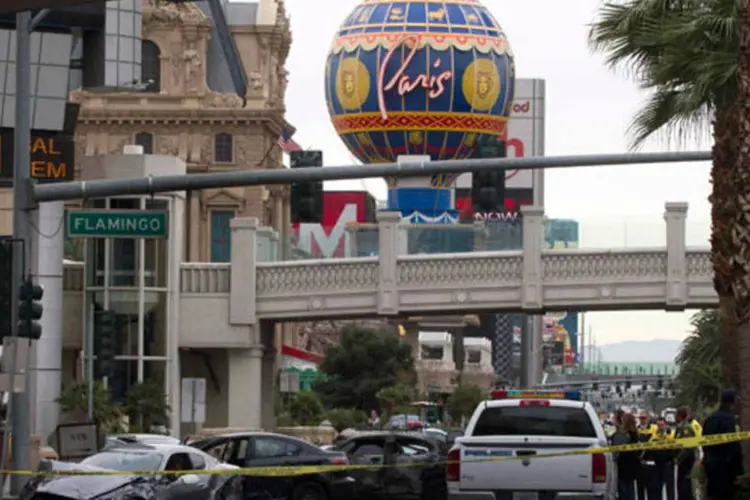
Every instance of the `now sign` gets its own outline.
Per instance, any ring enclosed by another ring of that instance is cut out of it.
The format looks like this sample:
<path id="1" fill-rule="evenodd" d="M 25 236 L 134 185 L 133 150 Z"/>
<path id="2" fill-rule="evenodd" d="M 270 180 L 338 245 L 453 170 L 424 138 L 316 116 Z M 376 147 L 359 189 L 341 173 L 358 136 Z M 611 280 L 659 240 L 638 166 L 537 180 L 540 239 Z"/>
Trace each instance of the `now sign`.
<path id="1" fill-rule="evenodd" d="M 67 215 L 67 232 L 69 237 L 74 238 L 78 237 L 109 238 L 166 238 L 168 234 L 168 215 L 166 211 L 91 210 L 70 210 Z"/>

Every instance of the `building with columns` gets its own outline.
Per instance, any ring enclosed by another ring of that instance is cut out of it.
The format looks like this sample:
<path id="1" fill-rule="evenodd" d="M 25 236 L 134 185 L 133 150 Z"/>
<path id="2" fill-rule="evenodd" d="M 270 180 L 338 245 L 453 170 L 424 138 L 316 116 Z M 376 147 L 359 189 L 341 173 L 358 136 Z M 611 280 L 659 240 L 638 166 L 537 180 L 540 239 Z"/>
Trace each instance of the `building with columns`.
<path id="1" fill-rule="evenodd" d="M 283 152 L 278 142 L 282 131 L 294 132 L 284 118 L 284 103 L 288 74 L 284 67 L 291 43 L 291 33 L 283 0 L 261 0 L 255 3 L 227 3 L 225 7 L 231 30 L 249 80 L 246 104 L 235 93 L 227 64 L 213 30 L 210 11 L 206 2 L 169 3 L 159 0 L 130 0 L 131 10 L 126 12 L 108 8 L 105 24 L 119 26 L 117 34 L 101 33 L 101 41 L 85 34 L 75 40 L 70 79 L 71 91 L 70 100 L 81 105 L 76 132 L 76 178 L 82 178 L 81 159 L 88 156 L 120 152 L 126 144 L 140 144 L 146 154 L 172 155 L 183 159 L 189 173 L 259 168 L 282 168 Z M 286 232 L 291 225 L 288 204 L 288 190 L 284 188 L 242 187 L 187 193 L 185 226 L 187 237 L 184 253 L 185 261 L 226 262 L 229 258 L 229 221 L 233 216 L 256 217 L 266 225 Z M 12 189 L 0 189 L 0 234 L 12 233 Z M 100 62 L 94 49 L 98 44 L 128 47 L 127 56 L 115 50 Z M 101 66 L 102 78 L 92 78 L 88 66 Z M 139 40 L 128 45 L 118 39 L 130 40 L 135 36 Z M 114 7 L 127 2 L 107 2 Z M 124 28 L 135 22 L 134 26 L 125 33 Z"/>
<path id="2" fill-rule="evenodd" d="M 75 132 L 75 177 L 82 180 L 258 169 L 283 168 L 282 130 L 287 137 L 295 131 L 285 120 L 284 100 L 288 78 L 285 64 L 292 40 L 284 0 L 260 0 L 250 3 L 224 3 L 225 14 L 247 77 L 246 101 L 237 96 L 209 8 L 206 1 L 178 3 L 155 0 L 123 0 L 115 2 L 94 2 L 68 12 L 51 11 L 50 24 L 79 19 L 81 26 L 70 30 L 73 40 L 69 75 L 70 101 L 80 105 Z M 63 240 L 62 208 L 47 203 L 38 216 L 40 234 L 34 269 L 45 288 L 44 336 L 38 344 L 33 431 L 45 436 L 57 425 L 59 387 L 84 379 L 84 337 L 92 326 L 94 311 L 106 309 L 116 312 L 118 348 L 114 374 L 107 382 L 115 399 L 123 399 L 129 385 L 146 380 L 162 381 L 173 410 L 173 429 L 179 429 L 179 379 L 181 375 L 206 378 L 212 411 L 206 424 L 227 424 L 226 394 L 239 387 L 227 388 L 227 359 L 238 359 L 229 365 L 242 378 L 248 375 L 243 359 L 259 355 L 265 370 L 273 370 L 281 327 L 270 332 L 268 338 L 239 342 L 231 355 L 202 342 L 179 344 L 176 340 L 179 317 L 175 303 L 179 288 L 179 268 L 185 261 L 224 264 L 231 260 L 231 221 L 235 218 L 254 218 L 284 241 L 290 240 L 289 196 L 287 187 L 242 187 L 178 193 L 154 197 L 125 197 L 86 201 L 86 207 L 126 210 L 168 210 L 170 235 L 166 240 L 101 239 Z M 12 234 L 12 188 L 0 188 L 0 234 Z M 121 152 L 129 145 L 137 145 L 148 156 L 123 155 L 121 161 L 105 162 L 102 156 Z M 65 273 L 67 291 L 59 303 L 53 292 Z M 224 403 L 217 403 L 210 394 L 222 394 Z M 214 333 L 208 328 L 202 334 L 206 339 Z M 68 267 L 63 268 L 63 249 Z M 64 208 L 81 207 L 73 202 Z"/>

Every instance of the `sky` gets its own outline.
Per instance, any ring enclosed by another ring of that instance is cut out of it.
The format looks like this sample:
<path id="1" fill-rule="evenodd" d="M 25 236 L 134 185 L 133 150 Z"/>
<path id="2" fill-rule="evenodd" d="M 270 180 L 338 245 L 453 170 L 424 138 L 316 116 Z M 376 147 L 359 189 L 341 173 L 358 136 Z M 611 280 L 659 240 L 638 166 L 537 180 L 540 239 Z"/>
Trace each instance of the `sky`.
<path id="1" fill-rule="evenodd" d="M 629 147 L 628 127 L 630 120 L 646 96 L 626 74 L 618 74 L 605 67 L 602 57 L 591 52 L 586 43 L 587 25 L 594 19 L 599 0 L 578 0 L 566 2 L 551 0 L 484 0 L 504 29 L 514 51 L 518 77 L 546 79 L 546 155 L 565 155 L 627 152 Z M 573 218 L 580 221 L 580 246 L 585 248 L 650 247 L 665 244 L 663 214 L 666 201 L 685 201 L 689 203 L 688 222 L 688 245 L 708 246 L 709 224 L 709 163 L 689 163 L 546 170 L 545 175 L 545 210 L 548 217 Z M 330 121 L 324 97 L 324 67 L 330 44 L 339 25 L 359 2 L 355 0 L 284 0 L 291 19 L 293 42 L 287 65 L 290 76 L 286 99 L 288 120 L 298 129 L 294 139 L 304 147 L 324 150 L 325 165 L 351 165 L 355 161 L 336 134 Z M 678 313 L 636 311 L 586 313 L 586 325 L 599 345 L 629 340 L 682 339 L 688 333 L 690 312 Z M 690 150 L 708 149 L 708 129 L 697 131 L 695 140 L 683 141 L 664 135 L 654 138 L 641 151 Z M 326 184 L 326 189 L 362 189 L 363 185 L 378 198 L 385 198 L 385 184 L 380 178 L 363 181 L 342 181 Z"/>

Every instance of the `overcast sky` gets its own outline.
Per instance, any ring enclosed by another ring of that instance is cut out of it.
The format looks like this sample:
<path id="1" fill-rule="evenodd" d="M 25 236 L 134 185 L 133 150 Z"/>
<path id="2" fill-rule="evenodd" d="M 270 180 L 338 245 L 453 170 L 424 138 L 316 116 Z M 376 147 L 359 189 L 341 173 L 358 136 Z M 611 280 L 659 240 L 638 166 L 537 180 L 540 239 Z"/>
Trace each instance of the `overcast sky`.
<path id="1" fill-rule="evenodd" d="M 604 67 L 601 57 L 592 55 L 586 44 L 587 24 L 592 21 L 599 0 L 578 0 L 566 2 L 551 0 L 485 0 L 505 30 L 515 53 L 518 77 L 546 79 L 546 151 L 548 155 L 609 153 L 624 153 L 628 149 L 627 125 L 645 97 L 633 81 Z M 709 210 L 709 164 L 688 164 L 656 165 L 550 170 L 546 173 L 546 212 L 551 217 L 575 218 L 581 222 L 581 246 L 603 248 L 650 246 L 664 244 L 663 208 L 666 201 L 689 201 L 688 245 L 708 245 Z M 355 0 L 285 0 L 292 24 L 293 44 L 287 66 L 290 76 L 287 98 L 288 120 L 299 129 L 295 138 L 302 146 L 325 150 L 325 165 L 347 165 L 355 162 L 338 138 L 330 122 L 324 99 L 324 69 L 328 48 L 339 25 L 359 2 Z M 623 313 L 588 313 L 587 320 L 599 344 L 658 338 L 682 339 L 688 329 L 689 313 L 637 312 Z M 672 149 L 707 149 L 707 140 L 679 144 L 667 137 L 660 137 L 648 144 L 644 151 Z M 381 198 L 385 196 L 384 182 L 374 178 L 364 184 L 373 194 Z M 341 189 L 362 189 L 361 180 L 325 187 Z"/>

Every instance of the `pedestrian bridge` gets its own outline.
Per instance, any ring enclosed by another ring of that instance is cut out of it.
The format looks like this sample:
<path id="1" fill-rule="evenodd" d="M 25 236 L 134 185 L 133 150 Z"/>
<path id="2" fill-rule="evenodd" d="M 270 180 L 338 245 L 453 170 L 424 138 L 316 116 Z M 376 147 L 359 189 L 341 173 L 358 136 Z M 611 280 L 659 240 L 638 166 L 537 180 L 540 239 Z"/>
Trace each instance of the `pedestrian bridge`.
<path id="1" fill-rule="evenodd" d="M 687 203 L 668 203 L 664 213 L 667 244 L 660 248 L 605 250 L 545 250 L 543 244 L 544 213 L 540 207 L 524 207 L 522 211 L 523 251 L 480 251 L 468 253 L 406 255 L 403 249 L 403 230 L 398 213 L 380 212 L 378 227 L 380 256 L 375 257 L 279 262 L 271 260 L 276 251 L 268 229 L 259 227 L 255 219 L 232 220 L 232 256 L 229 264 L 183 263 L 180 272 L 179 318 L 180 347 L 237 347 L 252 344 L 246 329 L 264 322 L 304 321 L 308 319 L 442 315 L 508 311 L 533 313 L 554 310 L 679 310 L 717 306 L 717 299 L 712 282 L 712 270 L 708 248 L 687 248 L 685 241 Z M 83 295 L 83 266 L 74 263 L 66 266 L 64 278 L 67 302 Z"/>

